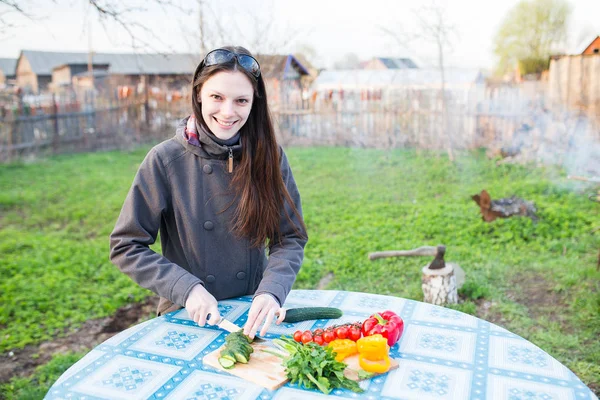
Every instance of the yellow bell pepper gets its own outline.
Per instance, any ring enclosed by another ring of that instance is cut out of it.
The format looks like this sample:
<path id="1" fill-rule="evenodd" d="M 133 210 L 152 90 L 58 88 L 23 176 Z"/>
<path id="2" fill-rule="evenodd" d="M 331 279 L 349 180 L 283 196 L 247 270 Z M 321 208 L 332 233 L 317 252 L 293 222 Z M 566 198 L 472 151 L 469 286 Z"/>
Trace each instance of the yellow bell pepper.
<path id="1" fill-rule="evenodd" d="M 388 340 L 380 334 L 375 334 L 375 335 L 364 337 L 360 339 L 356 342 L 357 348 L 359 355 L 359 364 L 361 368 L 368 372 L 379 373 L 384 373 L 388 371 L 391 365 L 391 361 L 389 355 L 389 351 Z"/>
<path id="2" fill-rule="evenodd" d="M 333 352 L 337 354 L 335 358 L 337 361 L 341 361 L 346 358 L 354 354 L 358 354 L 356 342 L 349 339 L 334 339 L 327 345 L 332 348 Z"/>
<path id="3" fill-rule="evenodd" d="M 359 364 L 362 369 L 368 372 L 377 373 L 383 373 L 387 372 L 390 368 L 391 364 L 391 360 L 389 356 L 384 357 L 384 359 L 375 361 L 367 359 L 364 355 L 360 354 L 359 357 Z"/>
<path id="4" fill-rule="evenodd" d="M 369 360 L 376 361 L 384 359 L 384 357 L 388 356 L 388 348 L 387 339 L 380 334 L 375 334 L 375 335 L 364 337 L 360 339 L 356 342 L 358 352 L 363 355 Z"/>

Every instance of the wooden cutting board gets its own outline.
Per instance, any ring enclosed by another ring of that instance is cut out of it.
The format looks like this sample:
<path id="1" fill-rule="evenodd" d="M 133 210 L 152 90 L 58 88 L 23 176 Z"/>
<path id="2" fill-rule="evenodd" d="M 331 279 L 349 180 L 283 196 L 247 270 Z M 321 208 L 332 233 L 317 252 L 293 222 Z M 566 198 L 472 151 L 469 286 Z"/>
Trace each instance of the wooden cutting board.
<path id="1" fill-rule="evenodd" d="M 359 371 L 363 371 L 359 364 L 359 358 L 358 354 L 351 356 L 344 359 L 343 362 L 349 366 L 344 370 L 344 375 L 349 379 L 356 381 L 360 381 L 358 375 Z M 397 369 L 399 366 L 398 362 L 392 358 L 391 361 L 390 370 Z M 380 374 L 373 374 L 376 375 L 382 375 Z"/>
<path id="2" fill-rule="evenodd" d="M 203 363 L 219 370 L 224 371 L 271 390 L 276 390 L 288 382 L 282 362 L 281 358 L 260 350 L 269 349 L 279 351 L 279 350 L 262 343 L 252 343 L 251 345 L 254 349 L 247 364 L 236 363 L 234 368 L 230 369 L 225 369 L 219 364 L 218 359 L 221 348 L 218 349 L 206 355 L 203 359 Z M 359 382 L 358 373 L 360 369 L 358 355 L 354 355 L 343 360 L 348 366 L 344 372 L 345 377 Z M 392 358 L 390 370 L 398 368 L 398 362 Z"/>
<path id="3" fill-rule="evenodd" d="M 275 390 L 284 385 L 288 380 L 285 373 L 281 358 L 260 350 L 269 349 L 276 350 L 272 347 L 261 343 L 252 343 L 251 345 L 254 349 L 247 364 L 240 363 L 236 363 L 234 367 L 230 369 L 225 369 L 219 364 L 218 359 L 221 349 L 220 348 L 204 356 L 203 363 L 219 370 L 224 371 L 271 390 Z"/>

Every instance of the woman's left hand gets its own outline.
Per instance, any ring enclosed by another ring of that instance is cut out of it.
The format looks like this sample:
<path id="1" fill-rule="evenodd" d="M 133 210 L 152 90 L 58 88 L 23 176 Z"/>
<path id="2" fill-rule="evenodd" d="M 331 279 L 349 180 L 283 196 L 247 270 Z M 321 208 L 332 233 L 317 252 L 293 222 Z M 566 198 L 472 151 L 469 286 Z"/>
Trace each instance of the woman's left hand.
<path id="1" fill-rule="evenodd" d="M 250 308 L 247 321 L 244 328 L 244 334 L 253 339 L 260 326 L 263 325 L 260 333 L 261 337 L 265 335 L 275 316 L 279 316 L 278 317 L 276 322 L 278 326 L 285 318 L 285 309 L 281 307 L 272 295 L 264 293 L 255 297 Z"/>

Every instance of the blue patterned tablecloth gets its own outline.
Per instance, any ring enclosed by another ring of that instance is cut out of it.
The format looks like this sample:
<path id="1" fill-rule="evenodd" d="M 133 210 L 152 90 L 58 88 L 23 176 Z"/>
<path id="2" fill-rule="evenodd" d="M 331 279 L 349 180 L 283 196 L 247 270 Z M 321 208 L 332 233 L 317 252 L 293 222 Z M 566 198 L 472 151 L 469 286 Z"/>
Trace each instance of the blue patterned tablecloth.
<path id="1" fill-rule="evenodd" d="M 329 306 L 341 308 L 345 312 L 341 319 L 309 321 L 292 324 L 273 325 L 265 337 L 272 338 L 299 330 L 314 329 L 344 322 L 362 321 L 375 311 L 393 310 L 405 320 L 405 329 L 401 339 L 389 352 L 399 363 L 399 369 L 360 383 L 365 393 L 358 394 L 345 390 L 335 390 L 327 397 L 365 399 L 435 399 L 580 400 L 597 398 L 572 372 L 542 350 L 519 336 L 488 322 L 454 310 L 396 297 L 355 292 L 295 290 L 289 296 L 284 307 Z M 270 391 L 244 380 L 203 365 L 202 358 L 223 344 L 226 333 L 214 327 L 197 327 L 184 309 L 145 322 L 128 329 L 100 344 L 65 372 L 49 390 L 45 399 L 124 399 L 177 399 L 194 400 L 297 399 L 308 400 L 325 396 L 317 391 L 301 389 L 288 383 L 277 391 Z M 246 320 L 251 298 L 243 297 L 220 302 L 219 309 L 222 314 L 242 327 Z"/>

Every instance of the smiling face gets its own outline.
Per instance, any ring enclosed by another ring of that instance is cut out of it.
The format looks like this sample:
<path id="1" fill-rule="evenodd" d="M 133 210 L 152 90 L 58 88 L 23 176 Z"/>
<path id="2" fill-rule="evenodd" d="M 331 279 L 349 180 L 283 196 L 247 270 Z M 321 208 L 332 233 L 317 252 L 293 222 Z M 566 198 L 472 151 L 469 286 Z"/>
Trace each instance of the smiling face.
<path id="1" fill-rule="evenodd" d="M 202 107 L 202 116 L 206 124 L 212 133 L 220 139 L 226 140 L 234 136 L 242 127 L 246 122 L 251 111 L 254 93 L 253 86 L 248 77 L 241 72 L 237 71 L 221 71 L 211 76 L 202 86 L 200 93 L 200 99 Z"/>

